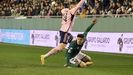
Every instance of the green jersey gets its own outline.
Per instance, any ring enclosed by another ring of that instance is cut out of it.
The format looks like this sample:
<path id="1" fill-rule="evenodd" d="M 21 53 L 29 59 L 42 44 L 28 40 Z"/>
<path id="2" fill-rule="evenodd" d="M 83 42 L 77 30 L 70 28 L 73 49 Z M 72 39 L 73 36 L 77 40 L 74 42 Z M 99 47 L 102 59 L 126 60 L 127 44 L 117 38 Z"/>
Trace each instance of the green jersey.
<path id="1" fill-rule="evenodd" d="M 67 65 L 71 65 L 70 64 L 69 60 L 77 55 L 80 51 L 84 43 L 80 45 L 77 44 L 77 40 L 75 40 L 71 42 L 66 53 Z M 87 35 L 87 34 L 91 29 L 94 25 L 92 23 L 91 25 L 87 27 L 86 31 L 83 33 L 84 37 L 85 40 Z"/>

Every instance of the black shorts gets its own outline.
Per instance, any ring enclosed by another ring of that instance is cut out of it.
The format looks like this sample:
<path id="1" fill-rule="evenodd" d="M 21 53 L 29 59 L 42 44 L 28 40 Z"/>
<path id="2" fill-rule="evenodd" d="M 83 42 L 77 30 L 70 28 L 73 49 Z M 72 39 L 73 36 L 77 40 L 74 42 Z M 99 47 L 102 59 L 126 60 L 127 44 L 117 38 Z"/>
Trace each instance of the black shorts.
<path id="1" fill-rule="evenodd" d="M 71 42 L 73 38 L 73 37 L 70 33 L 66 32 L 60 31 L 60 43 L 62 43 L 66 44 Z"/>

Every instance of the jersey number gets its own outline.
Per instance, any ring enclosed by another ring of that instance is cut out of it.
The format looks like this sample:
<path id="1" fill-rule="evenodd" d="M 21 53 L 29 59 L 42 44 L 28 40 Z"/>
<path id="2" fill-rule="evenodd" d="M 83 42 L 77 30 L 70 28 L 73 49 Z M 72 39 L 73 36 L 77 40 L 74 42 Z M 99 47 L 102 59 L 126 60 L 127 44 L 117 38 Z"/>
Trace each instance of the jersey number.
<path id="1" fill-rule="evenodd" d="M 63 16 L 63 19 L 66 23 L 67 19 L 67 14 L 66 12 Z"/>

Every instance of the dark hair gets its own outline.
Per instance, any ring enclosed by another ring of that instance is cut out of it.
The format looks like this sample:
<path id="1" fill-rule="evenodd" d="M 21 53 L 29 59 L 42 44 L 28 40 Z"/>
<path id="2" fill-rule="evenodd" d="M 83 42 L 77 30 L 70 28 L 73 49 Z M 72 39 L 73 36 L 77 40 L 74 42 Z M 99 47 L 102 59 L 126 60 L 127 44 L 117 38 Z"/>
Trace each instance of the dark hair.
<path id="1" fill-rule="evenodd" d="M 77 37 L 84 38 L 84 35 L 82 34 L 78 34 Z"/>
<path id="2" fill-rule="evenodd" d="M 77 2 L 72 2 L 69 4 L 77 4 Z"/>
<path id="3" fill-rule="evenodd" d="M 70 5 L 74 4 L 74 5 L 78 2 L 73 2 L 69 3 L 63 3 L 64 7 L 65 8 L 69 8 L 70 6 Z"/>
<path id="4" fill-rule="evenodd" d="M 69 4 L 64 4 L 64 8 L 69 8 Z"/>

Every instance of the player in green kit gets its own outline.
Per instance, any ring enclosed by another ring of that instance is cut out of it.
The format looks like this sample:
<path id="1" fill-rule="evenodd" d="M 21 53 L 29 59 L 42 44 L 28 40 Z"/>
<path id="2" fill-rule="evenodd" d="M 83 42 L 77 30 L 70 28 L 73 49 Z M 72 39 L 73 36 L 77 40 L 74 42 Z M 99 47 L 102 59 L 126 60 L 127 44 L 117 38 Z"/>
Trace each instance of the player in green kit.
<path id="1" fill-rule="evenodd" d="M 93 19 L 92 24 L 89 26 L 87 28 L 83 34 L 78 34 L 76 40 L 73 40 L 70 44 L 66 53 L 66 56 L 67 64 L 64 65 L 67 67 L 74 67 L 72 66 L 79 67 L 86 67 L 92 64 L 93 64 L 93 63 L 90 56 L 87 55 L 81 52 L 81 49 L 86 39 L 86 37 L 88 33 L 95 24 L 96 24 L 97 20 L 98 19 Z"/>

